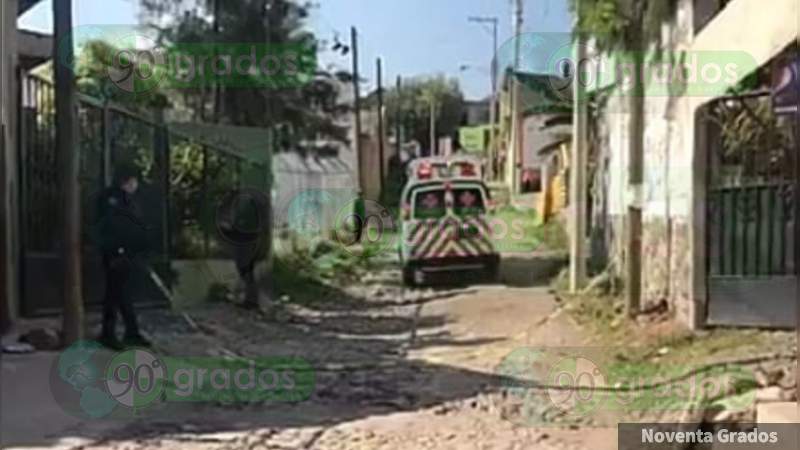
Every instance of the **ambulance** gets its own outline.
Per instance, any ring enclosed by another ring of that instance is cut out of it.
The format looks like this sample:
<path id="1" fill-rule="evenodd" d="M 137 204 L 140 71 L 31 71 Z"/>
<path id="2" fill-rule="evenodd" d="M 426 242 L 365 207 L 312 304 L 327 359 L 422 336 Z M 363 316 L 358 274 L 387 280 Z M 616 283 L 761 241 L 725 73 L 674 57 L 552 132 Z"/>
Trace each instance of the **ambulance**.
<path id="1" fill-rule="evenodd" d="M 434 274 L 450 272 L 475 272 L 483 275 L 483 279 L 494 280 L 497 276 L 500 258 L 492 242 L 487 212 L 491 201 L 488 190 L 482 179 L 482 167 L 479 160 L 468 157 L 431 157 L 413 160 L 407 168 L 408 181 L 401 195 L 401 238 L 399 254 L 403 269 L 403 283 L 410 286 L 426 284 Z"/>

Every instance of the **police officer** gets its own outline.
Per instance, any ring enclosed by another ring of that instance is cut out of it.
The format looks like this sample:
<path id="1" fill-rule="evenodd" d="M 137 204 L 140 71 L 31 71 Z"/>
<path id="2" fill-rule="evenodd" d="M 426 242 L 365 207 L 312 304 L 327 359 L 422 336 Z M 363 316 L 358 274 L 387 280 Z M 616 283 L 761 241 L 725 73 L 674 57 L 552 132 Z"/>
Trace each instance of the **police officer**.
<path id="1" fill-rule="evenodd" d="M 109 348 L 120 349 L 126 346 L 149 346 L 148 342 L 141 336 L 131 297 L 127 287 L 133 267 L 132 259 L 146 249 L 146 227 L 133 200 L 133 196 L 138 189 L 138 173 L 134 166 L 121 166 L 115 171 L 114 184 L 102 192 L 98 199 L 97 208 L 97 227 L 98 245 L 102 251 L 106 285 L 103 309 L 102 331 L 99 341 Z M 124 341 L 120 342 L 116 334 L 116 322 L 118 312 L 122 316 L 125 327 Z"/>

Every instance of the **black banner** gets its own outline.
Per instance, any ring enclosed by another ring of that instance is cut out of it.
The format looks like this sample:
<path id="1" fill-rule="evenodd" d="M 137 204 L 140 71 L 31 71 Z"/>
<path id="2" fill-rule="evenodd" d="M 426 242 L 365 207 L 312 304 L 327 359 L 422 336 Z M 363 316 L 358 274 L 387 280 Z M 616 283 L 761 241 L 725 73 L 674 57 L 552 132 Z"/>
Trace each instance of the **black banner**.
<path id="1" fill-rule="evenodd" d="M 800 424 L 780 424 L 768 423 L 760 424 L 748 423 L 684 424 L 668 423 L 640 423 L 636 424 L 618 424 L 618 450 L 660 450 L 689 448 L 696 450 L 787 450 L 800 448 Z"/>

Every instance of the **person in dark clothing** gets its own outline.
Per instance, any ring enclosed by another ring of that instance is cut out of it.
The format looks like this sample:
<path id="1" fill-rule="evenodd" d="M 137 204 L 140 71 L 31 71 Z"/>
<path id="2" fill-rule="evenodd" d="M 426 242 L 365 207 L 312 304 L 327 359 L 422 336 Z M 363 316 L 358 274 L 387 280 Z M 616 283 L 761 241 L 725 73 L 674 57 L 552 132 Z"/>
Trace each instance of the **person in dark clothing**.
<path id="1" fill-rule="evenodd" d="M 129 294 L 127 286 L 133 267 L 132 259 L 146 250 L 147 229 L 133 200 L 133 196 L 138 189 L 138 175 L 136 169 L 128 166 L 117 169 L 114 185 L 103 191 L 97 201 L 97 226 L 98 245 L 102 253 L 106 284 L 103 311 L 102 331 L 99 340 L 104 345 L 110 348 L 120 349 L 126 346 L 149 346 L 148 342 L 141 336 L 132 298 Z M 118 341 L 116 333 L 116 322 L 118 313 L 122 316 L 125 327 L 125 334 L 122 342 Z"/>
<path id="2" fill-rule="evenodd" d="M 217 222 L 218 229 L 224 240 L 231 244 L 237 271 L 244 286 L 244 301 L 239 305 L 247 309 L 259 309 L 261 305 L 258 285 L 255 274 L 256 264 L 265 258 L 268 245 L 264 231 L 268 229 L 268 208 L 269 202 L 264 194 L 255 190 L 247 189 L 242 189 L 230 193 L 221 204 L 218 211 Z"/>
<path id="3" fill-rule="evenodd" d="M 357 196 L 355 200 L 354 211 L 355 219 L 355 242 L 359 243 L 361 242 L 366 219 L 366 210 L 365 201 L 362 190 L 357 191 Z"/>

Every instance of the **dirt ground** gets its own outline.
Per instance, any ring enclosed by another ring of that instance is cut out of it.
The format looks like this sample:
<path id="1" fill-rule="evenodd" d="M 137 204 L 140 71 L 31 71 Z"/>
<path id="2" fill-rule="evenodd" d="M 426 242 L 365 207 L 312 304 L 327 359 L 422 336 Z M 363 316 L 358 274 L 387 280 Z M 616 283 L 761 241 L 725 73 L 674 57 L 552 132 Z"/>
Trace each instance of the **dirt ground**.
<path id="1" fill-rule="evenodd" d="M 522 419 L 519 402 L 511 399 L 503 388 L 506 382 L 496 369 L 508 354 L 521 347 L 586 345 L 585 337 L 558 309 L 556 300 L 548 290 L 546 272 L 552 271 L 552 260 L 533 258 L 527 260 L 509 259 L 504 264 L 501 284 L 437 288 L 403 289 L 399 272 L 391 265 L 368 274 L 360 282 L 337 291 L 333 297 L 302 307 L 285 302 L 274 316 L 265 318 L 226 303 L 208 304 L 183 312 L 148 311 L 142 321 L 162 352 L 175 355 L 260 356 L 299 356 L 314 365 L 317 385 L 310 399 L 296 404 L 162 404 L 133 422 L 99 426 L 85 422 L 72 429 L 61 447 L 85 450 L 132 449 L 382 449 L 386 450 L 429 449 L 584 449 L 599 450 L 616 448 L 616 429 L 585 425 L 530 427 Z"/>

